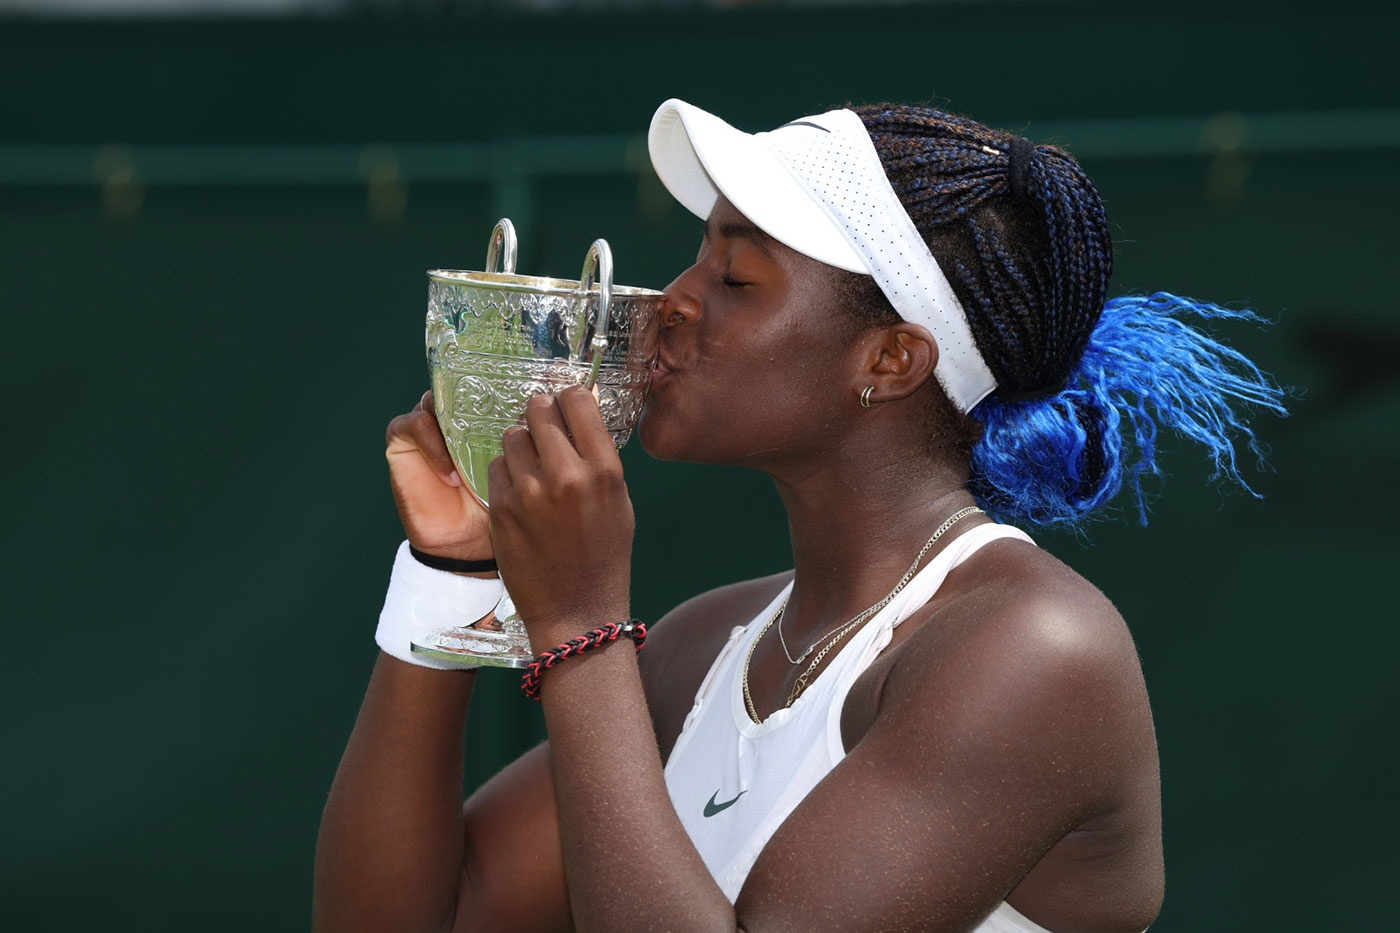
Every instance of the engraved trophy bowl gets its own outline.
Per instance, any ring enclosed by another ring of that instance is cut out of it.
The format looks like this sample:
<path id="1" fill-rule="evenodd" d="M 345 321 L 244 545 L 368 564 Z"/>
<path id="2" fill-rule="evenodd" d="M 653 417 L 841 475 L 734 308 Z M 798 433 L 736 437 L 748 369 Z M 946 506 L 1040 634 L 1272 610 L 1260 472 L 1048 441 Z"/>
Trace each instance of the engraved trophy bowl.
<path id="1" fill-rule="evenodd" d="M 485 271 L 430 270 L 425 342 L 437 420 L 460 476 L 472 493 L 489 509 L 487 467 L 501 453 L 503 432 L 521 422 L 529 398 L 577 384 L 596 389 L 605 426 L 619 450 L 628 441 L 640 415 L 657 346 L 664 293 L 649 289 L 613 285 L 611 247 L 601 238 L 589 246 L 578 281 L 516 274 L 517 239 L 513 225 L 505 217 L 494 227 L 488 246 Z M 411 650 L 433 657 L 477 665 L 524 667 L 532 658 L 528 640 L 507 594 L 492 614 L 414 642 Z"/>

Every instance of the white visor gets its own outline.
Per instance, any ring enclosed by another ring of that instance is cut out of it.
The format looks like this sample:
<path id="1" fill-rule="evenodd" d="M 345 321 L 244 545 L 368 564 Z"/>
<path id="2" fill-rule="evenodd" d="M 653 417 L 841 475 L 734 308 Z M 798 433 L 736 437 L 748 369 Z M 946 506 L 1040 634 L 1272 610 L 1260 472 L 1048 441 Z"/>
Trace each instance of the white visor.
<path id="1" fill-rule="evenodd" d="M 746 134 L 700 108 L 672 98 L 661 105 L 652 119 L 648 139 L 651 158 L 659 178 L 682 205 L 702 219 L 707 218 L 721 193 L 751 222 L 784 245 L 830 266 L 872 276 L 903 320 L 925 326 L 940 346 L 935 374 L 952 402 L 966 413 L 995 389 L 995 381 L 977 349 L 964 313 L 943 273 L 892 188 L 862 121 L 853 111 L 841 110 L 801 118 L 767 133 Z"/>

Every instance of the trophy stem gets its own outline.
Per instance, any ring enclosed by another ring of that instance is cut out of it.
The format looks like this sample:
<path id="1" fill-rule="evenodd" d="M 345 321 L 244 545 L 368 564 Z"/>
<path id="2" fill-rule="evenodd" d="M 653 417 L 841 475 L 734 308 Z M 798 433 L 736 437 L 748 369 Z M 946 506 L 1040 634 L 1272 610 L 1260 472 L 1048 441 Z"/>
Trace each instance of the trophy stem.
<path id="1" fill-rule="evenodd" d="M 533 659 L 534 655 L 520 618 L 508 593 L 502 597 L 493 611 L 471 625 L 444 629 L 423 638 L 414 640 L 410 647 L 413 652 L 438 659 L 469 665 L 504 667 L 517 669 L 526 667 Z"/>

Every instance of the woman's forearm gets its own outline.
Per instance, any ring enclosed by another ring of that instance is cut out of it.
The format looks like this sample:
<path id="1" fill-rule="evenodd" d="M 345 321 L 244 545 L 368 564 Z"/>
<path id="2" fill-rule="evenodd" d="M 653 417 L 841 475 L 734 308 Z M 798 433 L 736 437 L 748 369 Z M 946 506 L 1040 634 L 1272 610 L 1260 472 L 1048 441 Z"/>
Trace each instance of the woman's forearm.
<path id="1" fill-rule="evenodd" d="M 343 930 L 439 931 L 450 925 L 461 878 L 463 841 L 462 819 L 463 744 L 466 715 L 476 676 L 474 672 L 432 670 L 411 665 L 381 654 L 326 803 L 317 844 L 312 927 L 319 933 Z"/>
<path id="2" fill-rule="evenodd" d="M 707 870 L 669 801 L 662 766 L 633 653 L 624 641 L 550 669 L 542 682 L 542 699 L 549 734 L 567 879 L 575 926 L 579 930 L 735 930 L 734 909 Z"/>

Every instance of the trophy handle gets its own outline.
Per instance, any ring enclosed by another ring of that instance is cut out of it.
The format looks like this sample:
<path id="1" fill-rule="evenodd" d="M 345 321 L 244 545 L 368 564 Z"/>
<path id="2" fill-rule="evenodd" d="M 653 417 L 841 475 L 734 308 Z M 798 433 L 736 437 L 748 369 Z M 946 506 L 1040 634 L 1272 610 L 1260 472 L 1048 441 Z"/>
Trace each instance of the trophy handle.
<path id="1" fill-rule="evenodd" d="M 506 274 L 515 274 L 518 255 L 518 240 L 514 226 L 508 218 L 501 218 L 493 229 L 488 245 L 485 269 L 486 273 L 495 273 L 497 262 L 502 261 L 502 271 Z"/>
<path id="2" fill-rule="evenodd" d="M 591 390 L 595 385 L 604 353 L 606 349 L 613 277 L 613 265 L 610 247 L 606 240 L 600 238 L 594 241 L 586 254 L 580 280 L 581 308 L 586 315 L 588 294 L 597 282 L 599 289 L 599 311 L 598 320 L 591 343 L 592 353 L 590 372 L 583 386 Z M 584 351 L 583 343 L 587 330 L 585 318 L 579 331 L 579 342 L 573 354 L 576 359 L 581 359 Z"/>

